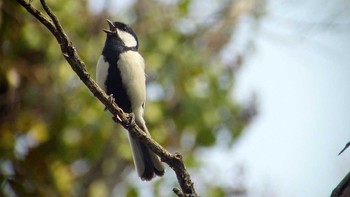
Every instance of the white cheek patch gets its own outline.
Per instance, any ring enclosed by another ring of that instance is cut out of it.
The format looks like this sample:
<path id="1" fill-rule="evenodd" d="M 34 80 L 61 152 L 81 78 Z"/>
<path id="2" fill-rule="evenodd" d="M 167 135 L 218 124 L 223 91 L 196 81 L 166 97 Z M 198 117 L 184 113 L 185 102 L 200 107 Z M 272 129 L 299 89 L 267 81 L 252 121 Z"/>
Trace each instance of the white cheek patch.
<path id="1" fill-rule="evenodd" d="M 137 46 L 137 42 L 133 35 L 127 32 L 117 29 L 118 35 L 125 45 L 127 47 L 135 47 Z"/>

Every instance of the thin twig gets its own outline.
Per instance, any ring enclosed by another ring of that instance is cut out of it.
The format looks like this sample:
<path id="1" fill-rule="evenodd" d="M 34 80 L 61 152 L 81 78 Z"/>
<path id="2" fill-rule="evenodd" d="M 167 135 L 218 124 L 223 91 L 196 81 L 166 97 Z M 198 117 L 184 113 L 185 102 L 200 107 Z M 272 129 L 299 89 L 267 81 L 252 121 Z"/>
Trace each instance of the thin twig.
<path id="1" fill-rule="evenodd" d="M 174 188 L 174 192 L 179 196 L 183 197 L 194 197 L 198 196 L 195 190 L 193 182 L 191 180 L 190 176 L 185 167 L 183 162 L 182 157 L 179 153 L 172 154 L 170 153 L 151 138 L 146 135 L 144 131 L 139 128 L 128 114 L 124 113 L 122 109 L 117 106 L 95 82 L 87 71 L 85 64 L 80 58 L 75 48 L 68 38 L 54 13 L 53 13 L 44 0 L 40 0 L 41 3 L 45 11 L 51 19 L 49 19 L 42 13 L 31 5 L 23 0 L 15 0 L 21 5 L 31 14 L 40 21 L 43 25 L 49 29 L 60 45 L 62 53 L 64 57 L 82 81 L 89 89 L 105 106 L 112 114 L 114 121 L 122 125 L 126 129 L 127 129 L 132 136 L 140 139 L 143 143 L 160 157 L 162 161 L 168 164 L 174 171 L 177 177 L 181 190 Z"/>
<path id="2" fill-rule="evenodd" d="M 41 3 L 43 8 L 44 8 L 45 12 L 46 12 L 53 22 L 55 27 L 58 32 L 58 34 L 56 35 L 60 36 L 60 40 L 61 42 L 68 41 L 63 38 L 65 37 L 61 37 L 61 35 L 65 35 L 66 36 L 57 18 L 53 13 L 46 3 L 46 1 L 44 0 L 40 0 Z"/>
<path id="3" fill-rule="evenodd" d="M 22 0 L 17 0 L 18 3 L 22 5 L 25 9 L 35 17 L 46 27 L 50 30 L 52 34 L 55 34 L 56 29 L 54 25 L 49 20 L 46 16 L 45 16 L 38 10 L 33 7 L 32 8 L 31 2 L 27 3 L 26 1 Z"/>
<path id="4" fill-rule="evenodd" d="M 338 155 L 342 154 L 350 145 L 350 143 L 349 141 L 341 151 L 340 151 Z"/>
<path id="5" fill-rule="evenodd" d="M 180 189 L 178 188 L 173 188 L 173 192 L 179 197 L 184 197 L 184 195 Z"/>

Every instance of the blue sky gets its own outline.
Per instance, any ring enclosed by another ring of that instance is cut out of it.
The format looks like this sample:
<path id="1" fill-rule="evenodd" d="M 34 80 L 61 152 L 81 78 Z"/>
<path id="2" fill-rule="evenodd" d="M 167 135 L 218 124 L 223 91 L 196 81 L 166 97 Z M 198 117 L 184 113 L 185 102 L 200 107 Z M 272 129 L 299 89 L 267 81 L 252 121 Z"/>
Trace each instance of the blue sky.
<path id="1" fill-rule="evenodd" d="M 252 91 L 257 93 L 259 105 L 259 115 L 248 128 L 246 133 L 229 154 L 234 155 L 234 163 L 241 163 L 246 166 L 247 179 L 251 188 L 261 194 L 265 190 L 269 190 L 277 196 L 287 197 L 298 196 L 329 196 L 332 190 L 349 170 L 350 162 L 350 154 L 349 150 L 338 157 L 337 154 L 350 139 L 350 54 L 350 38 L 349 34 L 350 26 L 349 13 L 344 13 L 345 7 L 349 8 L 350 4 L 343 1 L 326 1 L 321 6 L 319 1 L 295 1 L 291 3 L 287 1 L 269 1 L 268 14 L 261 22 L 261 27 L 255 38 L 256 52 L 238 74 L 238 84 L 236 95 L 243 102 Z"/>
<path id="2" fill-rule="evenodd" d="M 305 1 L 267 0 L 267 14 L 260 21 L 258 31 L 253 33 L 251 28 L 249 19 L 243 17 L 235 42 L 224 54 L 224 58 L 231 55 L 239 50 L 240 46 L 245 46 L 246 39 L 253 38 L 255 45 L 255 52 L 249 55 L 247 61 L 237 75 L 237 86 L 234 96 L 244 104 L 252 93 L 256 93 L 258 101 L 258 108 L 259 114 L 231 150 L 218 146 L 214 151 L 203 151 L 198 155 L 207 155 L 214 156 L 213 162 L 198 170 L 207 176 L 191 172 L 196 184 L 201 182 L 195 178 L 210 181 L 215 180 L 215 184 L 228 185 L 233 185 L 241 165 L 244 170 L 243 179 L 250 191 L 249 196 L 307 197 L 314 196 L 320 197 L 329 196 L 332 190 L 349 170 L 350 162 L 350 150 L 345 151 L 340 157 L 336 155 L 350 139 L 350 35 L 350 2 L 341 0 L 329 0 L 323 1 L 311 0 Z M 112 6 L 120 8 L 130 6 L 123 3 L 134 1 L 112 1 Z M 207 9 L 217 6 L 217 1 L 205 1 L 213 6 L 205 7 L 202 0 L 197 6 L 203 6 Z M 92 8 L 98 11 L 100 6 L 94 2 Z M 208 174 L 206 170 L 215 170 L 216 174 Z M 143 193 L 147 188 L 140 185 Z M 203 189 L 197 184 L 198 190 Z M 119 2 L 118 6 L 114 5 Z"/>

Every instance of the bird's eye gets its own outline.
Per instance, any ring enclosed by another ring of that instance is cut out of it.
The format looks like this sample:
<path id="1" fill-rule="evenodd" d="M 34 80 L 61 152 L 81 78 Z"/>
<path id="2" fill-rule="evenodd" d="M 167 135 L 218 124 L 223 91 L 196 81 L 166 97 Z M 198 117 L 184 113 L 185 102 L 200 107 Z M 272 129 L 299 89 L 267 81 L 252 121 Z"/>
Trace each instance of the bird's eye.
<path id="1" fill-rule="evenodd" d="M 123 28 L 124 31 L 127 31 L 127 27 L 125 25 Z"/>

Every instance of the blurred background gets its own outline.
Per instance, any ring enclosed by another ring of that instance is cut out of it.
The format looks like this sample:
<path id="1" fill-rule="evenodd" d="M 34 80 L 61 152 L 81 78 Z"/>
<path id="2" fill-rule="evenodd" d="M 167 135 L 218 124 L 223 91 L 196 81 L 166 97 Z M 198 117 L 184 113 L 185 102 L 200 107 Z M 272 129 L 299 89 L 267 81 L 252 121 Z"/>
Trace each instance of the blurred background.
<path id="1" fill-rule="evenodd" d="M 328 196 L 350 169 L 350 150 L 336 156 L 350 139 L 350 82 L 349 54 L 350 48 L 350 1 L 339 0 L 316 1 L 238 0 L 234 1 L 224 0 L 140 0 L 58 1 L 48 0 L 48 4 L 56 14 L 93 76 L 96 62 L 101 53 L 105 37 L 102 29 L 107 28 L 106 18 L 125 22 L 131 25 L 138 35 L 140 43 L 140 52 L 146 60 L 147 86 L 148 99 L 145 115 L 149 129 L 154 139 L 172 152 L 178 151 L 182 153 L 198 192 L 201 196 L 292 197 Z M 141 182 L 135 172 L 126 132 L 112 121 L 111 116 L 81 82 L 61 55 L 58 44 L 44 27 L 14 1 L 0 1 L 0 196 L 175 196 L 171 190 L 178 185 L 173 171 L 168 167 L 164 177 L 148 182 Z M 33 1 L 34 6 L 41 9 L 39 1 Z"/>

